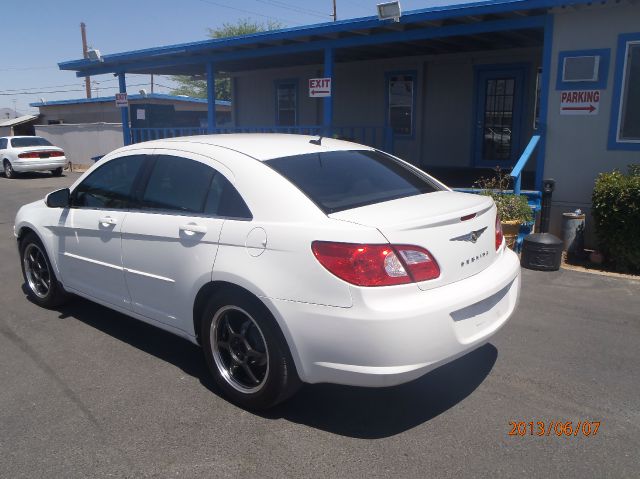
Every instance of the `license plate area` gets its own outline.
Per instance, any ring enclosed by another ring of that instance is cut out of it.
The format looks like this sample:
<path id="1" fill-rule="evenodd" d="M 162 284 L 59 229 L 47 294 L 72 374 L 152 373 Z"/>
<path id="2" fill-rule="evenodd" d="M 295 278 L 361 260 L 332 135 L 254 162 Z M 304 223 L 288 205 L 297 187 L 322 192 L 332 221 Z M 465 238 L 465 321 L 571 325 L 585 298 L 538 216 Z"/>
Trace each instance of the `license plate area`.
<path id="1" fill-rule="evenodd" d="M 492 295 L 482 300 L 464 308 L 451 312 L 450 315 L 453 320 L 455 331 L 460 340 L 464 342 L 473 341 L 484 331 L 489 329 L 509 312 L 510 303 L 509 296 L 509 292 L 514 285 L 513 281 L 506 286 Z"/>

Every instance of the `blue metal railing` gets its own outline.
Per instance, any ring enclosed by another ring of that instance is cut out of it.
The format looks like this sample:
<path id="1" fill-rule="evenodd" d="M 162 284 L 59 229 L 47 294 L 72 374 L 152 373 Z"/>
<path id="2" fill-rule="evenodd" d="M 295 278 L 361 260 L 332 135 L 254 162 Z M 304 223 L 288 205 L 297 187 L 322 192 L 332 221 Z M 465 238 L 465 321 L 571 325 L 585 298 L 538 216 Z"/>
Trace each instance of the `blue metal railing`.
<path id="1" fill-rule="evenodd" d="M 206 128 L 131 128 L 131 143 L 137 143 L 159 139 L 206 134 Z"/>
<path id="2" fill-rule="evenodd" d="M 304 126 L 247 126 L 214 128 L 213 134 L 243 133 L 281 133 L 326 136 L 348 140 L 363 144 L 392 153 L 394 144 L 392 130 L 388 128 L 375 126 L 339 126 L 330 128 L 328 133 L 325 127 L 317 125 L 306 125 Z M 131 137 L 132 143 L 136 143 L 159 139 L 208 134 L 206 128 L 190 127 L 186 128 L 131 128 Z"/>
<path id="3" fill-rule="evenodd" d="M 390 128 L 371 126 L 340 126 L 332 128 L 333 135 L 331 136 L 367 145 L 391 153 L 394 151 L 394 138 L 392 129 Z"/>
<path id="4" fill-rule="evenodd" d="M 526 165 L 532 155 L 538 144 L 541 138 L 541 135 L 533 135 L 529 143 L 523 152 L 518 161 L 512 170 L 510 175 L 514 180 L 514 188 L 513 190 L 515 194 L 520 195 L 521 193 L 521 187 L 522 171 Z"/>

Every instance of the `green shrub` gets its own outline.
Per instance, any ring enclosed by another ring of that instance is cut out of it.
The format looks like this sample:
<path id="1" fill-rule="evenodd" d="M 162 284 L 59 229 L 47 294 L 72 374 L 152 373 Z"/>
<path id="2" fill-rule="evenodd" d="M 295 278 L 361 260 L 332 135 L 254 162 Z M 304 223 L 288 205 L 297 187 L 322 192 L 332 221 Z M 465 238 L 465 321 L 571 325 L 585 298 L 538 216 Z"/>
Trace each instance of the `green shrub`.
<path id="1" fill-rule="evenodd" d="M 493 198 L 497 208 L 501 221 L 517 221 L 522 224 L 532 221 L 533 217 L 532 210 L 528 203 L 527 197 L 523 195 L 504 194 L 489 192 L 487 194 Z"/>
<path id="2" fill-rule="evenodd" d="M 488 196 L 492 197 L 496 205 L 501 221 L 517 221 L 521 223 L 526 223 L 532 221 L 533 217 L 532 210 L 528 204 L 527 196 L 521 195 L 517 195 L 506 192 L 510 187 L 511 181 L 511 177 L 499 167 L 494 168 L 495 175 L 491 178 L 482 177 L 474 183 L 473 187 L 483 189 L 482 194 Z"/>
<path id="3" fill-rule="evenodd" d="M 629 165 L 629 174 L 624 174 L 617 170 L 609 173 L 601 173 L 596 180 L 592 198 L 592 215 L 594 220 L 599 247 L 609 261 L 620 271 L 640 271 L 640 165 Z"/>

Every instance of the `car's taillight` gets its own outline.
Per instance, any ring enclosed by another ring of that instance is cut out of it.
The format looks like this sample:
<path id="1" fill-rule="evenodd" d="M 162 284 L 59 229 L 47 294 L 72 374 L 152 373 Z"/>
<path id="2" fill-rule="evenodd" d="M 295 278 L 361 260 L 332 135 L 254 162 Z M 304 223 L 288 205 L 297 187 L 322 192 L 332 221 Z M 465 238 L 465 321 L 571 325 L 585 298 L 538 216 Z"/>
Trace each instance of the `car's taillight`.
<path id="1" fill-rule="evenodd" d="M 27 153 L 24 153 L 18 154 L 18 157 L 22 159 L 27 159 L 38 158 L 40 157 L 40 153 L 38 152 L 31 152 Z"/>
<path id="2" fill-rule="evenodd" d="M 440 274 L 438 264 L 427 250 L 418 246 L 381 244 L 362 244 L 316 241 L 312 243 L 312 251 L 320 263 L 329 271 L 340 278 L 352 284 L 360 286 L 384 286 L 404 284 L 424 281 L 437 278 Z"/>
<path id="3" fill-rule="evenodd" d="M 495 247 L 496 251 L 501 247 L 504 238 L 500 219 L 499 214 L 496 213 L 495 230 Z"/>
<path id="4" fill-rule="evenodd" d="M 395 250 L 399 252 L 404 263 L 407 267 L 408 271 L 414 282 L 421 282 L 438 278 L 440 274 L 440 270 L 438 264 L 428 250 L 417 246 L 404 245 L 394 246 Z"/>
<path id="5" fill-rule="evenodd" d="M 64 151 L 43 151 L 27 152 L 18 154 L 18 157 L 22 159 L 47 158 L 48 157 L 60 157 L 64 156 Z"/>

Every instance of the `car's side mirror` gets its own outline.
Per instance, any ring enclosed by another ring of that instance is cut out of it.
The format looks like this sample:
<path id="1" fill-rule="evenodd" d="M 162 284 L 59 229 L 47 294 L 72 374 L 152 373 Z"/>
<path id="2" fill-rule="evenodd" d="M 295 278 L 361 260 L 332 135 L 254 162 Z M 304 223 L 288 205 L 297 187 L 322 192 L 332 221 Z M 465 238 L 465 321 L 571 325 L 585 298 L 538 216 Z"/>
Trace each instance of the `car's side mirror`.
<path id="1" fill-rule="evenodd" d="M 46 196 L 45 201 L 46 205 L 51 208 L 64 208 L 70 206 L 70 192 L 69 188 L 65 188 L 50 193 Z"/>

